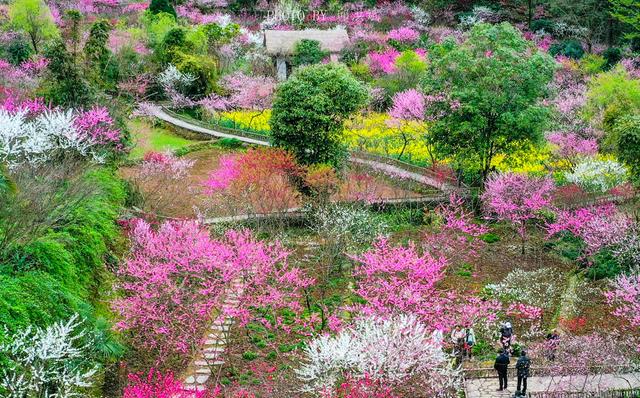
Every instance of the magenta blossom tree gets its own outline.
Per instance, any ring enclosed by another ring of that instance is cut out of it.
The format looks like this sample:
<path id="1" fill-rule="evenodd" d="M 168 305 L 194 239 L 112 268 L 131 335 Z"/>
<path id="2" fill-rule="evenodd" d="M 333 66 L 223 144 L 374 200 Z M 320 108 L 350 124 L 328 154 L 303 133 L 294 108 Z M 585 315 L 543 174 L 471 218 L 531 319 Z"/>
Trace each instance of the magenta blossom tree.
<path id="1" fill-rule="evenodd" d="M 367 315 L 376 315 L 387 316 L 397 313 L 415 314 L 432 330 L 436 329 L 446 331 L 457 325 L 473 325 L 484 320 L 493 320 L 498 309 L 496 303 L 489 300 L 483 301 L 469 294 L 463 296 L 451 291 L 439 290 L 438 285 L 443 278 L 448 264 L 445 257 L 435 257 L 428 252 L 420 254 L 412 242 L 407 247 L 399 246 L 391 246 L 386 239 L 380 239 L 374 244 L 372 249 L 358 256 L 351 257 L 357 262 L 354 272 L 357 282 L 356 291 L 367 303 L 353 308 Z"/>
<path id="2" fill-rule="evenodd" d="M 615 307 L 614 315 L 625 319 L 631 326 L 636 328 L 640 326 L 640 274 L 636 273 L 631 275 L 619 275 L 611 284 L 611 289 L 605 293 L 608 302 Z"/>
<path id="3" fill-rule="evenodd" d="M 549 178 L 541 178 L 529 176 L 525 174 L 509 173 L 497 173 L 490 176 L 485 183 L 485 191 L 481 197 L 488 217 L 501 221 L 507 221 L 515 226 L 522 242 L 522 254 L 524 254 L 527 235 L 527 222 L 534 219 L 538 218 L 540 211 L 551 206 L 553 194 L 555 187 L 553 180 Z"/>
<path id="4" fill-rule="evenodd" d="M 185 389 L 181 381 L 179 380 L 170 372 L 164 374 L 152 368 L 147 374 L 128 374 L 129 385 L 123 389 L 123 398 L 210 398 L 219 397 L 219 388 L 209 391 L 195 391 Z"/>
<path id="5" fill-rule="evenodd" d="M 122 320 L 116 325 L 118 329 L 132 331 L 131 338 L 135 347 L 156 351 L 159 362 L 174 354 L 187 353 L 203 339 L 207 319 L 214 315 L 214 311 L 223 311 L 229 316 L 236 316 L 243 325 L 255 318 L 262 319 L 261 315 L 266 311 L 272 318 L 272 322 L 263 322 L 265 326 L 276 327 L 283 325 L 278 316 L 281 310 L 286 308 L 295 313 L 301 312 L 298 303 L 300 289 L 312 281 L 303 277 L 298 269 L 288 267 L 286 261 L 288 254 L 279 243 L 269 244 L 255 240 L 249 231 L 229 231 L 221 240 L 210 239 L 209 232 L 194 221 L 166 222 L 155 231 L 147 222 L 138 219 L 132 231 L 132 251 L 119 273 L 120 281 L 118 285 L 120 297 L 114 301 L 113 307 Z M 238 306 L 222 308 L 226 291 L 238 287 L 236 293 L 239 301 Z"/>

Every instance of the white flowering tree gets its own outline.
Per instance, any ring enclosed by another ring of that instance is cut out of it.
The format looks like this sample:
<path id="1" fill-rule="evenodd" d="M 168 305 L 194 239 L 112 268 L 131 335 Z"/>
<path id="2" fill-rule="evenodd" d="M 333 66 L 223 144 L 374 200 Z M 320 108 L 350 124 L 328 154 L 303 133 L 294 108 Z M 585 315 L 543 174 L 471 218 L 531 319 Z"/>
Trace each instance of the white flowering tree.
<path id="1" fill-rule="evenodd" d="M 442 342 L 432 337 L 427 326 L 417 320 L 414 315 L 398 315 L 388 319 L 368 318 L 357 320 L 353 326 L 342 330 L 334 336 L 325 335 L 312 340 L 305 349 L 306 362 L 295 372 L 304 383 L 304 391 L 317 393 L 332 390 L 342 377 L 371 378 L 393 386 L 401 386 L 410 380 L 412 385 L 419 385 L 423 393 L 428 389 L 428 396 L 446 396 L 453 395 L 457 386 L 458 374 L 457 370 L 452 368 L 450 359 L 441 346 Z"/>
<path id="2" fill-rule="evenodd" d="M 29 398 L 34 397 L 65 398 L 82 397 L 85 389 L 92 386 L 92 379 L 98 369 L 86 359 L 88 347 L 83 341 L 87 335 L 81 329 L 81 322 L 76 314 L 67 321 L 60 321 L 44 329 L 29 326 L 10 337 L 10 342 L 0 345 L 0 352 L 8 357 L 12 364 L 8 369 L 4 369 L 0 375 L 0 396 L 10 398 Z"/>
<path id="3" fill-rule="evenodd" d="M 626 168 L 617 161 L 611 160 L 587 159 L 580 163 L 571 171 L 566 173 L 565 176 L 568 182 L 574 183 L 589 192 L 599 193 L 603 193 L 627 181 L 628 172 Z"/>
<path id="4" fill-rule="evenodd" d="M 158 82 L 161 86 L 174 107 L 186 107 L 191 106 L 195 103 L 185 95 L 186 91 L 196 80 L 194 75 L 187 73 L 183 73 L 170 63 L 165 70 L 158 75 Z"/>

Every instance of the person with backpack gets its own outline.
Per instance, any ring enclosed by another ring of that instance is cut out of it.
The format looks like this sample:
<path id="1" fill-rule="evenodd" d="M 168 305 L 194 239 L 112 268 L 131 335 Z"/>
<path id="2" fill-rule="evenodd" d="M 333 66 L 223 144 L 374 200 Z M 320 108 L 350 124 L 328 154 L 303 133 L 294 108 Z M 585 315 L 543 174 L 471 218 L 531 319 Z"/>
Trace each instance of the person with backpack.
<path id="1" fill-rule="evenodd" d="M 476 342 L 476 337 L 473 328 L 469 327 L 465 329 L 465 353 L 469 359 L 472 357 L 472 349 Z"/>
<path id="2" fill-rule="evenodd" d="M 503 391 L 501 390 L 507 389 L 508 371 L 508 366 L 510 362 L 509 356 L 504 349 L 500 349 L 499 354 L 496 359 L 494 365 L 494 369 L 497 371 L 499 380 L 499 387 L 498 391 Z"/>
<path id="3" fill-rule="evenodd" d="M 500 329 L 500 342 L 504 350 L 508 352 L 511 350 L 511 346 L 513 337 L 513 330 L 512 326 L 510 322 L 505 322 Z"/>
<path id="4" fill-rule="evenodd" d="M 530 364 L 531 362 L 525 351 L 523 350 L 516 364 L 517 378 L 517 386 L 516 397 L 525 397 L 527 388 L 527 379 L 530 373 Z"/>

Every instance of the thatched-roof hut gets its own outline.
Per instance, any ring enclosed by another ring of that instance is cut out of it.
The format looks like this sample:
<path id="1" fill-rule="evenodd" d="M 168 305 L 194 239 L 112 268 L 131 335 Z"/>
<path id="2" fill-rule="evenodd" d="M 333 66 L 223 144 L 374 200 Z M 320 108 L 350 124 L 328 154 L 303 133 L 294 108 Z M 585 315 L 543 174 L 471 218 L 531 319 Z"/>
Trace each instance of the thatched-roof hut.
<path id="1" fill-rule="evenodd" d="M 287 62 L 289 57 L 293 54 L 296 44 L 303 39 L 314 40 L 318 41 L 322 49 L 329 52 L 332 61 L 336 61 L 341 50 L 347 45 L 349 38 L 346 30 L 342 28 L 338 28 L 330 30 L 311 29 L 290 31 L 291 30 L 264 30 L 264 42 L 267 53 L 276 59 L 276 62 L 279 80 L 284 80 L 287 76 Z"/>

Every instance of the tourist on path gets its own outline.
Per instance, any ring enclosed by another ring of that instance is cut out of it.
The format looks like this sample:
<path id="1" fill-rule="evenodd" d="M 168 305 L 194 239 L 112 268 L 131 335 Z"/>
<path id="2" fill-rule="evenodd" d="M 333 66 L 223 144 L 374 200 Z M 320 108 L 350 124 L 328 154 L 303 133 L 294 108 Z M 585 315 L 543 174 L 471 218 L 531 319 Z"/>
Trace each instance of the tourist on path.
<path id="1" fill-rule="evenodd" d="M 510 352 L 513 338 L 513 330 L 512 326 L 510 322 L 505 322 L 500 329 L 500 342 L 502 346 L 505 351 Z"/>
<path id="2" fill-rule="evenodd" d="M 546 343 L 548 351 L 547 354 L 547 358 L 551 361 L 555 361 L 556 353 L 559 345 L 559 341 L 560 337 L 557 331 L 554 329 L 551 333 L 547 334 L 546 339 Z"/>
<path id="3" fill-rule="evenodd" d="M 466 356 L 470 359 L 472 356 L 472 349 L 476 342 L 476 338 L 474 329 L 470 327 L 465 329 L 465 345 L 464 347 Z"/>
<path id="4" fill-rule="evenodd" d="M 528 376 L 529 378 L 530 362 L 531 362 L 525 351 L 523 350 L 516 364 L 517 376 L 517 388 L 516 397 L 526 397 L 527 381 Z"/>
<path id="5" fill-rule="evenodd" d="M 503 391 L 501 390 L 507 389 L 507 380 L 508 366 L 510 362 L 509 356 L 504 349 L 500 349 L 499 354 L 496 359 L 494 364 L 494 368 L 498 373 L 499 383 L 499 387 L 498 391 Z"/>
<path id="6" fill-rule="evenodd" d="M 466 335 L 464 330 L 457 324 L 451 334 L 451 339 L 454 346 L 454 351 L 456 356 L 461 360 L 464 354 L 464 349 L 465 339 Z"/>

